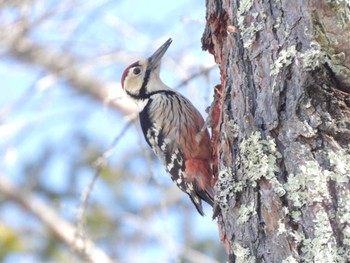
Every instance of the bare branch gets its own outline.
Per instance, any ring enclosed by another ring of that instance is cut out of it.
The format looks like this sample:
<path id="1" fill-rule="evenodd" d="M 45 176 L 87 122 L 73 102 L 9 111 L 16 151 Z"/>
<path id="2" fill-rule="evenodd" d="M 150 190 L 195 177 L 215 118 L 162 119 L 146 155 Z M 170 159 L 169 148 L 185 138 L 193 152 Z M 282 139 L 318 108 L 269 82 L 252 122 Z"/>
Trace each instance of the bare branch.
<path id="1" fill-rule="evenodd" d="M 96 247 L 93 241 L 86 238 L 82 238 L 77 235 L 77 230 L 68 222 L 63 219 L 50 207 L 34 196 L 29 194 L 23 194 L 19 188 L 18 188 L 2 174 L 0 174 L 0 191 L 6 198 L 14 201 L 21 205 L 26 210 L 33 214 L 45 224 L 59 240 L 66 244 L 79 254 L 82 257 L 92 263 L 110 263 L 115 262 L 104 252 Z"/>
<path id="2" fill-rule="evenodd" d="M 206 67 L 201 69 L 196 72 L 195 72 L 185 79 L 180 82 L 175 88 L 175 89 L 179 89 L 184 86 L 188 84 L 191 81 L 196 78 L 200 76 L 207 76 L 213 69 L 217 68 L 217 66 L 216 64 L 209 67 Z"/>
<path id="3" fill-rule="evenodd" d="M 110 106 L 125 114 L 130 114 L 136 112 L 136 106 L 124 100 L 118 99 L 116 98 L 124 96 L 119 86 L 115 83 L 106 82 L 90 74 L 87 68 L 83 65 L 73 56 L 66 52 L 55 52 L 44 46 L 35 43 L 25 36 L 22 29 L 19 27 L 12 27 L 2 31 L 0 36 L 3 41 L 0 45 L 0 48 L 4 48 L 8 52 L 14 57 L 23 62 L 36 65 L 53 74 L 67 81 L 73 89 L 74 88 L 84 94 L 88 94 L 93 98 Z"/>
<path id="4" fill-rule="evenodd" d="M 79 236 L 85 238 L 85 228 L 84 224 L 85 222 L 84 217 L 90 196 L 90 194 L 93 189 L 93 187 L 98 178 L 101 171 L 106 165 L 109 157 L 112 155 L 119 140 L 124 136 L 126 132 L 134 122 L 136 118 L 134 117 L 128 121 L 120 133 L 116 136 L 111 145 L 102 155 L 98 157 L 94 165 L 97 168 L 94 175 L 89 183 L 81 194 L 80 199 L 80 205 L 77 214 L 77 229 Z"/>

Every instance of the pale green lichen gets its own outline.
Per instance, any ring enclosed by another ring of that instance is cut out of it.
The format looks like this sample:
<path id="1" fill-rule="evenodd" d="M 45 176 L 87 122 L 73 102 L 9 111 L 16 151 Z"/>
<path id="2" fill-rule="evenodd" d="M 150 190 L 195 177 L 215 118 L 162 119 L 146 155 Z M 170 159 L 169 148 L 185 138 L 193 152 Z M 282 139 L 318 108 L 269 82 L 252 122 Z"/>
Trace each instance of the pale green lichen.
<path id="1" fill-rule="evenodd" d="M 350 198 L 350 191 L 347 189 L 343 189 L 340 194 L 341 194 L 339 199 L 338 202 L 339 205 L 337 213 L 337 217 L 339 218 L 339 222 L 342 224 L 346 224 L 346 223 L 350 222 L 350 206 L 349 202 Z M 350 245 L 350 242 L 347 244 Z M 350 237 L 350 236 L 348 237 L 349 239 Z"/>
<path id="2" fill-rule="evenodd" d="M 295 210 L 291 212 L 291 215 L 294 222 L 300 222 L 301 220 L 301 212 L 299 210 Z"/>
<path id="3" fill-rule="evenodd" d="M 286 259 L 282 260 L 282 262 L 280 263 L 298 263 L 298 261 L 292 256 L 287 257 Z"/>
<path id="4" fill-rule="evenodd" d="M 327 53 L 324 50 L 323 52 L 321 46 L 316 41 L 310 43 L 310 48 L 303 53 L 298 53 L 297 55 L 301 60 L 304 69 L 308 71 L 314 70 L 322 64 L 326 63 L 332 70 L 335 74 L 344 78 L 350 79 L 350 70 L 344 65 L 346 58 L 346 56 L 344 52 L 337 53 L 333 53 L 334 51 Z"/>
<path id="5" fill-rule="evenodd" d="M 306 238 L 304 234 L 300 232 L 292 232 L 291 235 L 300 246 L 301 254 L 304 262 L 348 262 L 350 258 L 350 190 L 348 186 L 350 178 L 350 156 L 346 150 L 341 150 L 337 152 L 330 151 L 328 154 L 330 165 L 330 170 L 322 169 L 317 161 L 307 161 L 304 165 L 300 166 L 300 173 L 289 175 L 288 182 L 284 185 L 289 199 L 297 210 L 292 211 L 291 214 L 294 221 L 300 222 L 302 214 L 299 209 L 304 206 L 312 206 L 315 212 L 313 221 L 314 223 L 314 232 L 312 238 Z M 331 202 L 328 188 L 330 179 L 334 182 L 337 190 L 337 210 L 336 214 L 327 214 L 323 205 L 317 205 Z M 337 245 L 331 224 L 330 219 L 335 220 L 342 225 L 342 240 L 343 246 Z"/>
<path id="6" fill-rule="evenodd" d="M 277 159 L 282 157 L 281 156 L 277 149 L 274 140 L 270 138 L 263 140 L 261 137 L 259 132 L 255 132 L 250 136 L 241 142 L 239 146 L 240 152 L 236 159 L 235 166 L 241 168 L 244 175 L 242 178 L 237 179 L 234 168 L 226 167 L 220 169 L 218 177 L 214 187 L 215 193 L 215 201 L 223 211 L 227 211 L 229 207 L 235 206 L 235 198 L 236 193 L 241 192 L 248 185 L 256 187 L 259 180 L 264 177 L 269 181 L 275 193 L 279 196 L 283 196 L 285 192 L 281 183 L 277 179 L 275 173 L 278 172 Z M 247 207 L 241 207 L 241 215 L 240 222 L 244 224 L 254 212 L 252 206 Z M 233 129 L 239 128 L 237 126 L 233 121 L 228 124 Z"/>
<path id="7" fill-rule="evenodd" d="M 284 185 L 285 190 L 287 191 L 287 195 L 290 200 L 292 200 L 293 205 L 296 207 L 301 207 L 306 204 L 307 200 L 307 194 L 305 190 L 306 188 L 306 178 L 298 175 L 297 176 L 293 174 L 289 174 L 288 178 L 288 182 Z"/>
<path id="8" fill-rule="evenodd" d="M 256 209 L 255 211 L 254 203 L 251 203 L 249 206 L 241 205 L 239 212 L 238 221 L 237 219 L 238 223 L 243 224 L 247 222 L 251 217 L 252 216 L 256 214 Z"/>
<path id="9" fill-rule="evenodd" d="M 303 126 L 301 130 L 301 135 L 305 137 L 306 138 L 310 138 L 314 137 L 317 133 L 317 130 L 315 129 L 305 120 L 304 122 L 303 120 Z M 317 123 L 318 119 L 312 119 L 314 120 L 312 121 Z M 318 117 L 310 117 L 310 121 L 311 123 L 311 118 L 320 118 Z M 311 110 L 313 110 L 312 108 Z"/>
<path id="10" fill-rule="evenodd" d="M 339 247 L 338 246 L 337 255 L 337 263 L 348 263 L 350 260 L 350 250 L 349 248 Z"/>
<path id="11" fill-rule="evenodd" d="M 240 147 L 240 154 L 236 161 L 236 165 L 240 165 L 244 174 L 245 174 L 245 178 L 253 187 L 257 187 L 257 182 L 263 177 L 267 179 L 271 184 L 274 190 L 277 195 L 282 196 L 286 193 L 282 185 L 277 179 L 275 173 L 279 171 L 277 164 L 277 159 L 282 157 L 276 148 L 274 140 L 270 138 L 263 140 L 261 137 L 260 132 L 255 132 L 250 136 L 241 142 Z"/>
<path id="12" fill-rule="evenodd" d="M 234 253 L 236 257 L 236 263 L 255 263 L 256 261 L 255 257 L 250 255 L 250 253 L 249 248 L 245 248 L 240 245 L 239 243 L 235 243 L 234 248 Z"/>
<path id="13" fill-rule="evenodd" d="M 322 48 L 318 41 L 312 41 L 309 48 L 303 52 L 298 52 L 294 46 L 289 47 L 287 50 L 283 50 L 279 53 L 278 57 L 270 67 L 270 76 L 277 75 L 279 74 L 282 68 L 287 66 L 291 64 L 293 59 L 296 58 L 299 60 L 303 67 L 306 71 L 310 71 L 314 70 L 326 63 L 332 70 L 336 75 L 340 76 L 344 79 L 350 79 L 350 70 L 344 65 L 346 58 L 346 56 L 344 52 L 337 53 L 333 50 L 326 50 Z"/>
<path id="14" fill-rule="evenodd" d="M 344 4 L 349 4 L 349 1 L 347 0 L 326 0 L 326 2 L 331 4 L 332 3 L 339 4 L 337 5 L 341 4 L 346 3 Z"/>
<path id="15" fill-rule="evenodd" d="M 310 48 L 308 49 L 303 53 L 302 53 L 299 55 L 301 59 L 303 67 L 305 70 L 310 71 L 314 70 L 317 68 L 324 62 L 323 59 L 324 54 L 321 52 L 321 48 L 319 44 L 316 42 L 311 42 L 310 44 Z"/>
<path id="16" fill-rule="evenodd" d="M 238 124 L 233 120 L 231 120 L 227 122 L 227 124 L 231 129 L 232 134 L 233 132 L 233 138 L 237 138 L 238 137 L 239 129 L 240 128 Z"/>
<path id="17" fill-rule="evenodd" d="M 264 24 L 260 23 L 252 23 L 249 27 L 245 28 L 244 32 L 242 32 L 243 36 L 243 41 L 244 39 L 243 45 L 245 48 L 249 48 L 254 43 L 255 39 L 256 32 L 257 32 L 263 29 L 264 28 Z"/>
<path id="18" fill-rule="evenodd" d="M 281 235 L 286 233 L 287 232 L 285 223 L 281 221 L 283 220 L 281 219 L 279 219 L 278 222 L 278 235 Z"/>
<path id="19" fill-rule="evenodd" d="M 287 206 L 283 206 L 285 207 L 282 207 L 282 211 L 284 216 L 289 214 L 289 208 Z"/>
<path id="20" fill-rule="evenodd" d="M 300 243 L 300 249 L 301 253 L 300 255 L 304 262 L 338 262 L 339 257 L 337 245 L 334 237 L 331 225 L 329 221 L 327 213 L 324 210 L 324 208 L 320 208 L 314 216 L 314 238 L 306 238 L 304 234 L 298 231 L 293 231 L 290 235 L 294 238 L 295 242 Z"/>
<path id="21" fill-rule="evenodd" d="M 336 182 L 336 186 L 338 187 L 338 195 L 339 195 L 337 216 L 338 216 L 340 222 L 343 223 L 350 222 L 350 191 L 347 186 L 350 180 L 350 156 L 345 150 L 341 150 L 336 153 L 332 151 L 328 153 L 328 157 L 331 165 L 331 170 L 326 172 L 329 178 Z"/>
<path id="22" fill-rule="evenodd" d="M 281 23 L 281 17 L 277 17 L 276 19 L 273 27 L 276 29 L 280 27 Z"/>
<path id="23" fill-rule="evenodd" d="M 334 181 L 335 181 L 338 193 L 338 207 L 336 215 L 337 220 L 343 227 L 342 231 L 343 239 L 343 243 L 345 247 L 339 248 L 338 253 L 338 258 L 344 260 L 338 262 L 345 262 L 350 261 L 350 224 L 349 226 L 350 218 L 350 190 L 348 186 L 350 178 L 350 157 L 349 153 L 344 150 L 340 150 L 336 152 L 332 151 L 328 153 L 328 157 L 331 165 L 330 171 L 327 171 L 328 176 Z"/>
<path id="24" fill-rule="evenodd" d="M 328 181 L 329 177 L 324 173 L 319 165 L 316 161 L 307 161 L 304 165 L 300 166 L 300 173 L 296 174 L 297 175 L 291 174 L 289 175 L 288 180 L 284 187 L 287 191 L 288 198 L 290 199 L 295 207 L 300 207 L 311 204 L 314 202 L 322 202 L 325 198 L 329 200 L 328 189 Z"/>
<path id="25" fill-rule="evenodd" d="M 244 47 L 247 48 L 251 46 L 255 40 L 256 33 L 264 28 L 264 24 L 261 22 L 257 21 L 257 19 L 260 15 L 261 19 L 261 20 L 265 18 L 266 16 L 267 15 L 263 12 L 259 12 L 261 13 L 256 12 L 252 14 L 252 22 L 251 20 L 249 26 L 247 26 L 245 22 L 246 18 L 245 13 L 249 11 L 252 7 L 253 5 L 253 1 L 251 0 L 242 0 L 238 9 L 237 16 L 238 22 L 238 26 L 240 30 L 242 37 Z"/>
<path id="26" fill-rule="evenodd" d="M 350 154 L 346 153 L 345 150 L 341 150 L 336 153 L 332 151 L 328 153 L 328 157 L 331 165 L 332 165 L 332 170 L 329 175 L 331 178 L 339 184 L 348 183 L 350 178 Z"/>
<path id="27" fill-rule="evenodd" d="M 296 55 L 297 51 L 295 46 L 294 45 L 289 47 L 285 50 L 283 50 L 279 53 L 278 57 L 270 67 L 270 76 L 274 75 L 278 75 L 283 67 L 286 67 L 292 63 L 292 61 Z"/>
<path id="28" fill-rule="evenodd" d="M 251 9 L 253 5 L 253 1 L 251 0 L 242 0 L 241 2 L 240 0 L 240 5 L 238 9 L 238 24 L 243 24 L 245 16 L 244 18 L 243 14 L 247 12 Z"/>
<path id="29" fill-rule="evenodd" d="M 333 231 L 327 214 L 324 209 L 325 208 L 320 208 L 315 215 L 314 220 L 314 238 L 312 239 L 307 238 L 302 240 L 302 244 L 301 248 L 302 256 L 304 262 L 337 262 L 337 246 L 336 241 L 333 235 Z"/>
<path id="30" fill-rule="evenodd" d="M 232 200 L 235 194 L 235 187 L 237 187 L 237 184 L 235 183 L 233 173 L 231 168 L 227 167 L 225 167 L 219 172 L 218 179 L 215 184 L 214 188 L 215 192 L 215 203 L 217 203 L 220 207 L 223 212 L 226 212 L 227 210 L 230 206 L 229 201 Z"/>
<path id="31" fill-rule="evenodd" d="M 340 193 L 340 197 L 338 200 L 338 209 L 336 215 L 336 216 L 339 221 L 339 222 L 343 227 L 343 242 L 346 247 L 347 245 L 349 252 L 350 250 L 350 228 L 349 224 L 350 220 L 350 191 L 347 189 L 342 189 Z"/>
<path id="32" fill-rule="evenodd" d="M 294 238 L 294 239 L 296 243 L 302 243 L 305 239 L 305 235 L 301 232 L 298 231 L 294 231 L 289 234 Z"/>

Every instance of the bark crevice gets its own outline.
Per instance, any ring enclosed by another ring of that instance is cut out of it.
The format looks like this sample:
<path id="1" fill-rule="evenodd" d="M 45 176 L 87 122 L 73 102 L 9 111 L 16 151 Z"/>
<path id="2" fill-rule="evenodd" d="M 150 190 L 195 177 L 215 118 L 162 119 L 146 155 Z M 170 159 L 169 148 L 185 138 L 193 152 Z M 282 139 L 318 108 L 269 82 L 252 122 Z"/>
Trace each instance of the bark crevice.
<path id="1" fill-rule="evenodd" d="M 213 134 L 217 135 L 213 149 L 219 153 L 216 165 L 219 176 L 216 184 L 227 185 L 225 196 L 220 196 L 220 191 L 215 193 L 226 206 L 220 218 L 229 246 L 232 262 L 244 260 L 250 262 L 282 262 L 314 261 L 323 260 L 345 262 L 350 260 L 350 243 L 349 224 L 345 219 L 350 212 L 350 149 L 350 103 L 349 94 L 344 90 L 345 76 L 336 72 L 333 64 L 326 59 L 327 51 L 325 43 L 320 43 L 321 32 L 330 40 L 329 15 L 315 8 L 326 1 L 300 0 L 292 1 L 221 1 L 207 0 L 207 25 L 202 39 L 203 47 L 213 54 L 220 68 L 221 77 L 220 102 L 217 110 L 220 114 L 221 125 L 213 125 Z M 330 56 L 349 51 L 341 45 Z M 348 27 L 336 25 L 335 31 Z M 340 3 L 337 8 L 345 8 Z"/>

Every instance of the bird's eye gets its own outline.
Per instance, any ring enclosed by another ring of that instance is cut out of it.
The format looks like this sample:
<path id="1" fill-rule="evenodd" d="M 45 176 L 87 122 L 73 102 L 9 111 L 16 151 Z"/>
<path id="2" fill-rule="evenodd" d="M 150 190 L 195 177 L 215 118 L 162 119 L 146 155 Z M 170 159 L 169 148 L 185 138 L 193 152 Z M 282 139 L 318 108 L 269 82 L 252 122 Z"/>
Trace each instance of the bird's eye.
<path id="1" fill-rule="evenodd" d="M 138 75 L 140 74 L 141 70 L 139 67 L 135 67 L 133 70 L 133 74 Z"/>

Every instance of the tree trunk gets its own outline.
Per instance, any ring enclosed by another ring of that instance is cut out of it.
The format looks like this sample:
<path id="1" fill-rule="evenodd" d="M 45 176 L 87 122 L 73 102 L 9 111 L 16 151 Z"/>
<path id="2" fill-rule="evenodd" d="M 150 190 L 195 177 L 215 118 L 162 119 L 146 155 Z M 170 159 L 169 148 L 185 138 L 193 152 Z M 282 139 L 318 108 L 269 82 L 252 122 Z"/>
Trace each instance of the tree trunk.
<path id="1" fill-rule="evenodd" d="M 213 54 L 220 68 L 221 84 L 215 88 L 216 99 L 212 108 L 212 137 L 215 172 L 217 176 L 215 198 L 221 209 L 219 220 L 224 237 L 228 245 L 231 262 L 350 262 L 350 159 L 349 155 L 350 131 L 350 44 L 350 7 L 346 1 L 316 0 L 273 1 L 261 0 L 207 0 L 207 24 L 202 40 L 203 48 Z"/>

